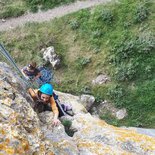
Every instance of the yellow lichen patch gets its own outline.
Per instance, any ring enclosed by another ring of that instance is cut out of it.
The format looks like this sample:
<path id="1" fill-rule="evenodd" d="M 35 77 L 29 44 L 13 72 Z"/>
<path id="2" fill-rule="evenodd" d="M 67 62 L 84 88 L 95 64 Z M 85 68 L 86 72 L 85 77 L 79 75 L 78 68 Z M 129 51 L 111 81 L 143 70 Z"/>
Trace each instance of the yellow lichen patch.
<path id="1" fill-rule="evenodd" d="M 3 129 L 0 129 L 0 134 L 5 135 L 6 133 L 7 132 Z"/>
<path id="2" fill-rule="evenodd" d="M 104 146 L 99 143 L 91 142 L 86 141 L 85 143 L 84 141 L 82 142 L 78 145 L 78 147 L 88 150 L 97 155 L 101 155 L 106 154 L 113 153 L 113 152 L 110 147 L 106 146 L 107 147 L 102 147 Z"/>
<path id="3" fill-rule="evenodd" d="M 124 151 L 124 152 L 121 153 L 121 155 L 135 155 L 133 153 L 129 153 Z"/>
<path id="4" fill-rule="evenodd" d="M 52 146 L 59 147 L 61 146 L 62 148 L 66 148 L 71 145 L 67 140 L 63 139 L 59 142 L 57 143 L 51 143 L 54 145 Z"/>
<path id="5" fill-rule="evenodd" d="M 10 141 L 11 140 L 7 139 L 2 143 L 0 144 L 0 148 L 1 152 L 2 150 L 6 152 L 6 154 L 14 154 L 15 150 L 11 147 L 8 146 L 8 144 Z"/>
<path id="6" fill-rule="evenodd" d="M 6 148 L 6 144 L 2 143 L 0 143 L 0 150 L 4 150 Z"/>
<path id="7" fill-rule="evenodd" d="M 86 127 L 82 130 L 83 134 L 86 134 L 90 132 L 91 128 L 91 126 L 88 126 Z"/>
<path id="8" fill-rule="evenodd" d="M 10 139 L 6 138 L 5 141 L 6 144 L 10 143 Z"/>
<path id="9" fill-rule="evenodd" d="M 155 150 L 155 142 L 154 144 L 150 144 L 148 141 L 147 143 L 141 144 L 141 146 L 144 151 Z"/>
<path id="10" fill-rule="evenodd" d="M 3 143 L 0 144 L 0 148 L 3 148 L 1 147 L 6 148 L 6 145 L 7 147 L 10 142 L 10 139 L 6 138 L 3 142 Z"/>
<path id="11" fill-rule="evenodd" d="M 12 113 L 9 117 L 10 121 L 8 122 L 11 124 L 15 124 L 17 121 L 17 117 L 20 115 L 18 114 L 14 112 L 15 113 Z"/>
<path id="12" fill-rule="evenodd" d="M 25 151 L 29 150 L 29 142 L 26 140 L 22 140 L 22 147 Z"/>
<path id="13" fill-rule="evenodd" d="M 81 141 L 80 143 L 79 141 L 78 148 L 82 148 L 88 150 L 89 150 L 93 153 L 98 154 L 96 155 L 101 155 L 101 151 L 103 154 L 103 149 L 105 152 L 109 152 L 110 151 L 110 147 L 106 146 L 106 148 L 104 148 L 102 144 L 98 143 L 85 141 Z"/>
<path id="14" fill-rule="evenodd" d="M 48 152 L 50 153 L 47 153 L 47 155 L 56 155 L 52 152 Z"/>
<path id="15" fill-rule="evenodd" d="M 9 155 L 11 154 L 11 155 L 15 153 L 15 150 L 14 149 L 10 147 L 11 148 L 6 148 L 5 152 Z"/>
<path id="16" fill-rule="evenodd" d="M 81 141 L 80 143 L 79 141 L 78 148 L 82 149 L 80 148 L 82 148 L 86 150 L 88 150 L 92 153 L 96 155 L 108 155 L 106 154 L 111 155 L 119 155 L 117 154 L 122 155 L 133 155 L 133 153 L 130 153 L 120 149 L 119 147 L 115 146 L 107 145 L 96 142 L 95 144 L 95 142 L 85 141 Z"/>
<path id="17" fill-rule="evenodd" d="M 40 152 L 45 152 L 45 146 L 41 144 L 40 147 Z"/>
<path id="18" fill-rule="evenodd" d="M 84 125 L 89 125 L 90 124 L 89 121 L 86 120 L 80 117 L 80 119 L 79 117 L 77 121 L 83 124 Z"/>
<path id="19" fill-rule="evenodd" d="M 20 148 L 16 148 L 15 153 L 18 154 L 24 154 L 25 152 L 22 148 L 18 147 Z"/>
<path id="20" fill-rule="evenodd" d="M 96 124 L 103 127 L 110 126 L 103 120 L 99 120 L 96 122 L 94 123 Z"/>
<path id="21" fill-rule="evenodd" d="M 13 130 L 13 128 L 10 129 L 12 130 L 11 133 L 12 137 L 20 139 L 21 137 L 22 139 L 21 134 L 19 134 L 18 130 Z"/>
<path id="22" fill-rule="evenodd" d="M 139 134 L 133 131 L 125 130 L 121 129 L 123 130 L 115 130 L 114 133 L 117 134 L 118 137 L 116 139 L 119 141 L 125 142 L 126 141 L 131 141 L 136 143 L 140 143 L 138 144 L 145 150 L 151 150 L 151 151 L 155 150 L 155 138 L 150 137 L 146 135 Z"/>
<path id="23" fill-rule="evenodd" d="M 136 132 L 127 130 L 117 130 L 113 131 L 118 137 L 119 135 L 118 139 L 121 139 L 123 141 L 130 140 L 130 139 L 134 141 L 135 142 L 148 141 L 148 142 L 152 141 L 150 142 L 155 143 L 155 138 L 150 137 L 146 135 L 140 134 Z"/>
<path id="24" fill-rule="evenodd" d="M 1 101 L 1 102 L 6 105 L 9 106 L 11 106 L 12 100 L 13 99 L 7 98 Z"/>
<path id="25" fill-rule="evenodd" d="M 84 140 L 80 142 L 79 141 L 78 147 L 82 147 L 89 148 L 94 147 L 96 145 L 99 147 L 97 148 L 102 148 L 104 146 L 102 144 L 98 143 L 85 141 Z"/>

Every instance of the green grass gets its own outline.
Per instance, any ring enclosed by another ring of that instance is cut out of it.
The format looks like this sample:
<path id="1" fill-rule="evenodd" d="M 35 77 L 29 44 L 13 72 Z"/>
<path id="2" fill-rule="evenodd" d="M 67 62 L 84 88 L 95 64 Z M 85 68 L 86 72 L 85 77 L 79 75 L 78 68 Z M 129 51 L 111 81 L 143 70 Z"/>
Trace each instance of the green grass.
<path id="1" fill-rule="evenodd" d="M 60 5 L 67 4 L 68 4 L 75 1 L 76 0 L 32 0 L 34 1 L 30 0 L 26 0 L 27 4 L 31 10 L 31 11 L 35 11 L 34 12 L 38 10 L 39 6 L 41 8 L 39 9 L 45 10 L 53 8 Z"/>
<path id="2" fill-rule="evenodd" d="M 25 6 L 26 4 L 24 0 L 14 0 L 14 2 L 11 1 L 13 0 L 6 0 L 8 1 L 4 0 L 1 0 L 0 5 L 0 18 L 3 18 L 16 17 L 20 16 L 24 14 L 28 8 Z"/>
<path id="3" fill-rule="evenodd" d="M 24 13 L 29 11 L 36 12 L 40 9 L 43 10 L 51 9 L 57 6 L 61 5 L 68 4 L 75 1 L 76 0 L 13 0 L 15 1 L 9 0 L 1 0 L 0 3 L 0 18 L 2 18 L 17 17 L 23 15 Z"/>
<path id="4" fill-rule="evenodd" d="M 1 40 L 14 57 L 16 61 L 19 65 L 25 65 L 32 59 L 41 64 L 42 61 L 40 49 L 50 46 L 54 46 L 56 53 L 60 55 L 61 59 L 61 68 L 55 72 L 55 76 L 61 81 L 61 85 L 53 85 L 57 89 L 66 92 L 70 92 L 78 95 L 84 93 L 86 93 L 94 95 L 98 102 L 105 99 L 110 101 L 116 106 L 120 108 L 125 107 L 128 112 L 128 117 L 120 121 L 114 119 L 110 116 L 100 116 L 108 121 L 109 119 L 112 124 L 131 126 L 155 127 L 155 99 L 154 95 L 155 89 L 155 53 L 155 40 L 154 36 L 155 32 L 155 3 L 148 2 L 137 0 L 121 0 L 120 3 L 111 3 L 91 9 L 82 10 L 76 13 L 60 18 L 48 23 L 36 24 L 28 24 L 23 28 L 18 28 L 15 30 L 1 33 Z M 101 73 L 105 73 L 111 77 L 111 81 L 105 85 L 101 86 L 92 86 L 91 81 Z"/>

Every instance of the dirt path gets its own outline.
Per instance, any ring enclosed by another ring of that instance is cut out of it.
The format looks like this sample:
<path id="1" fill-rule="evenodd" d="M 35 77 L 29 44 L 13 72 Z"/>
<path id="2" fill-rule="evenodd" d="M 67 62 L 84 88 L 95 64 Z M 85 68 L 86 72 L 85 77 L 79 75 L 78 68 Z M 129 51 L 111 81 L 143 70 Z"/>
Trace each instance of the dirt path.
<path id="1" fill-rule="evenodd" d="M 4 31 L 15 28 L 16 27 L 21 26 L 28 22 L 42 22 L 51 20 L 57 17 L 60 17 L 65 15 L 68 14 L 75 12 L 82 9 L 87 8 L 104 3 L 109 1 L 111 0 L 88 0 L 84 1 L 78 1 L 69 5 L 68 5 L 57 7 L 51 10 L 49 10 L 45 12 L 41 12 L 41 11 L 37 13 L 33 14 L 34 13 L 29 13 L 25 15 L 15 18 L 11 18 L 5 21 L 1 20 L 0 23 L 0 31 Z"/>

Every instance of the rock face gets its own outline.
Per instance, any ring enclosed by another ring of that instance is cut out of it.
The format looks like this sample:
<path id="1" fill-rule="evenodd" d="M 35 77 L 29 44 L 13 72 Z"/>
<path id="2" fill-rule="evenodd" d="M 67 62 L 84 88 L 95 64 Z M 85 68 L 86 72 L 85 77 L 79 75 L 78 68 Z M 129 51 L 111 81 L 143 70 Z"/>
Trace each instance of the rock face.
<path id="1" fill-rule="evenodd" d="M 117 120 L 118 119 L 120 120 L 126 117 L 127 116 L 127 112 L 125 108 L 118 110 L 116 113 Z"/>
<path id="2" fill-rule="evenodd" d="M 80 100 L 85 108 L 86 108 L 87 111 L 89 111 L 91 107 L 95 101 L 95 100 L 94 96 L 90 95 L 84 95 L 84 94 L 80 96 Z"/>
<path id="3" fill-rule="evenodd" d="M 43 58 L 46 62 L 50 62 L 53 68 L 56 69 L 60 64 L 60 60 L 57 54 L 55 53 L 54 48 L 53 46 L 47 48 L 45 49 L 40 50 L 43 52 Z"/>
<path id="4" fill-rule="evenodd" d="M 70 119 L 72 122 L 72 128 L 77 129 L 72 138 L 65 133 L 64 126 L 60 124 L 58 127 L 52 127 L 52 112 L 47 111 L 39 114 L 35 113 L 31 106 L 32 104 L 31 100 L 19 83 L 18 77 L 14 73 L 6 64 L 0 62 L 0 154 L 7 155 L 106 155 L 110 155 L 117 154 L 115 155 L 126 154 L 153 155 L 155 154 L 155 138 L 140 134 L 135 130 L 129 130 L 112 126 L 107 124 L 106 122 L 90 115 L 79 101 L 79 97 L 68 94 L 57 92 L 61 101 L 72 104 L 75 115 Z"/>
<path id="5" fill-rule="evenodd" d="M 126 117 L 127 116 L 127 112 L 125 108 L 120 109 L 116 108 L 113 104 L 108 102 L 108 100 L 107 102 L 106 100 L 102 102 L 96 107 L 95 108 L 93 111 L 93 113 L 95 113 L 99 115 L 99 116 L 106 115 L 107 113 L 115 117 L 120 120 Z"/>
<path id="6" fill-rule="evenodd" d="M 59 125 L 57 128 L 53 128 L 52 123 L 52 112 L 49 112 L 48 111 L 41 113 L 39 116 L 41 123 L 41 129 L 44 135 L 44 138 L 47 139 L 52 142 L 52 144 L 54 148 L 54 153 L 58 155 L 64 154 L 71 155 L 77 155 L 79 151 L 78 150 L 76 143 L 72 140 L 72 138 L 68 136 L 65 132 L 63 125 Z"/>
<path id="7" fill-rule="evenodd" d="M 42 135 L 39 128 L 39 120 L 36 114 L 24 97 L 15 89 L 8 83 L 5 81 L 0 81 L 0 140 L 1 138 L 0 147 L 0 153 L 3 154 L 31 154 L 39 152 L 43 152 L 43 149 L 46 149 L 46 140 L 45 143 L 40 139 L 42 139 L 41 137 Z M 53 148 L 52 150 L 48 153 L 53 153 Z"/>
<path id="8" fill-rule="evenodd" d="M 59 97 L 60 101 L 64 103 L 64 104 L 67 103 L 71 104 L 72 106 L 72 107 L 74 114 L 83 113 L 87 113 L 87 112 L 86 108 L 81 104 L 83 103 L 79 101 L 79 97 L 77 96 L 76 96 L 69 94 L 56 91 L 55 90 L 56 93 Z"/>
<path id="9" fill-rule="evenodd" d="M 0 63 L 0 121 L 0 154 L 9 155 L 9 154 L 16 155 L 33 155 L 31 154 L 42 155 L 46 154 L 49 155 L 59 155 L 63 154 L 74 155 L 78 154 L 78 150 L 76 144 L 72 140 L 65 132 L 64 127 L 61 125 L 57 127 L 53 127 L 51 117 L 52 119 L 52 112 L 48 112 L 42 113 L 39 116 L 36 114 L 31 106 L 32 105 L 31 100 L 26 94 L 26 90 L 23 89 L 18 82 L 20 81 L 22 84 L 22 80 L 4 63 Z M 24 98 L 26 97 L 29 102 Z"/>
<path id="10" fill-rule="evenodd" d="M 136 154 L 143 155 L 145 154 L 150 155 L 154 155 L 155 153 L 155 138 L 152 138 L 145 135 L 138 134 L 137 132 L 123 129 L 119 128 L 109 125 L 105 122 L 97 118 L 92 117 L 90 114 L 79 114 L 75 116 L 73 123 L 73 125 L 77 127 L 79 131 L 75 133 L 73 138 L 77 141 L 78 148 L 80 152 L 80 154 L 85 155 L 105 155 L 109 155 L 118 154 L 116 155 L 125 154 Z"/>
<path id="11" fill-rule="evenodd" d="M 95 79 L 92 81 L 92 84 L 95 85 L 101 85 L 107 83 L 109 80 L 110 82 L 110 79 L 107 75 L 103 74 L 100 75 Z"/>

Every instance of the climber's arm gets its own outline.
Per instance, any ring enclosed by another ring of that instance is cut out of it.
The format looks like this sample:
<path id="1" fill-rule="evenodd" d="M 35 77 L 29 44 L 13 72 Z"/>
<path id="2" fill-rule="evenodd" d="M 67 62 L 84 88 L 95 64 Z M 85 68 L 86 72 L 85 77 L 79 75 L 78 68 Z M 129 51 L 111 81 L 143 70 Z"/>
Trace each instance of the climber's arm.
<path id="1" fill-rule="evenodd" d="M 39 71 L 38 74 L 32 79 L 34 80 L 39 79 L 37 78 L 41 77 L 41 73 Z"/>
<path id="2" fill-rule="evenodd" d="M 53 114 L 54 112 L 53 125 L 55 126 L 59 124 L 60 122 L 58 118 L 59 113 L 58 108 L 53 97 L 50 98 L 50 103 L 52 108 Z"/>
<path id="3" fill-rule="evenodd" d="M 34 101 L 35 100 L 37 99 L 37 91 L 39 91 L 31 88 L 30 89 L 29 87 L 28 92 Z"/>

